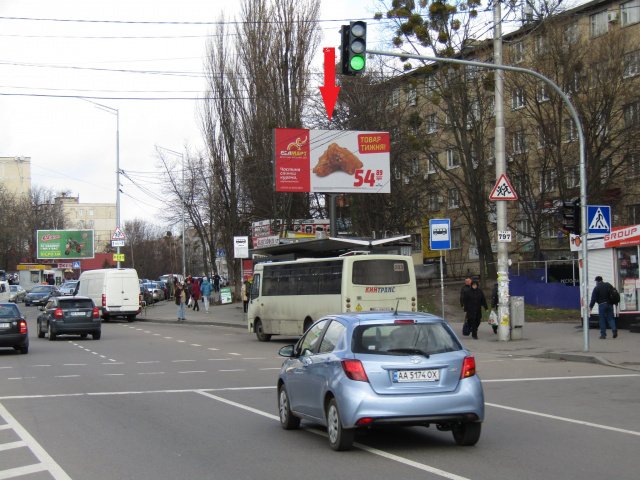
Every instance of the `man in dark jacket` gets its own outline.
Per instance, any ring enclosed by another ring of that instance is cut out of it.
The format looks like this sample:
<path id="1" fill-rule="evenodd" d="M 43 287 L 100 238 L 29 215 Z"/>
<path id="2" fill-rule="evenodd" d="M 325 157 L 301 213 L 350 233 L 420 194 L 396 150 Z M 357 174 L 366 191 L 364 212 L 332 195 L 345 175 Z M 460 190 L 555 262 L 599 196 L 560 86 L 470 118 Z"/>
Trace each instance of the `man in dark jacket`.
<path id="1" fill-rule="evenodd" d="M 613 314 L 613 305 L 609 303 L 609 295 L 612 288 L 613 288 L 611 284 L 607 282 L 603 282 L 603 278 L 600 276 L 595 276 L 596 285 L 593 290 L 589 306 L 590 311 L 597 302 L 598 304 L 600 334 L 600 339 L 606 339 L 606 332 L 607 324 L 611 327 L 613 338 L 617 338 L 618 334 L 614 315 Z"/>
<path id="2" fill-rule="evenodd" d="M 482 317 L 482 313 L 481 308 L 488 310 L 486 299 L 476 280 L 473 280 L 470 289 L 464 292 L 463 302 L 466 315 L 466 321 L 470 327 L 473 339 L 477 339 L 477 333 Z"/>

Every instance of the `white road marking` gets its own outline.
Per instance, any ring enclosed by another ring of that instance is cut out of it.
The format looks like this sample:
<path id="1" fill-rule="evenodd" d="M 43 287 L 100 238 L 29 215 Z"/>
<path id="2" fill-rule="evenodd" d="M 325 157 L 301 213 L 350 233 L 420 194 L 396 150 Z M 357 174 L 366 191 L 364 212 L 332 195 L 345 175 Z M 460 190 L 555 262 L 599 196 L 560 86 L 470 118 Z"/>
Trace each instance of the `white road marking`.
<path id="1" fill-rule="evenodd" d="M 210 358 L 207 360 L 212 361 L 223 361 L 230 360 L 230 358 Z"/>
<path id="2" fill-rule="evenodd" d="M 189 344 L 192 346 L 196 347 L 200 347 L 203 345 L 197 344 L 193 343 L 195 344 Z"/>
<path id="3" fill-rule="evenodd" d="M 173 360 L 170 362 L 174 363 L 189 362 L 194 362 L 197 360 L 191 359 L 185 359 L 181 360 Z"/>
<path id="4" fill-rule="evenodd" d="M 14 367 L 10 366 L 0 366 L 0 369 L 11 369 Z M 35 366 L 51 366 L 49 365 L 32 365 Z"/>
<path id="5" fill-rule="evenodd" d="M 486 406 L 490 406 L 496 408 L 537 416 L 550 419 L 563 421 L 568 423 L 572 423 L 591 427 L 620 433 L 624 433 L 636 436 L 640 436 L 640 432 L 636 431 L 618 428 L 574 419 L 538 412 L 490 403 L 485 403 Z"/>
<path id="6" fill-rule="evenodd" d="M 210 347 L 207 349 L 213 351 L 217 351 L 220 349 L 216 348 Z M 10 367 L 4 367 L 7 368 L 12 368 Z"/>
<path id="7" fill-rule="evenodd" d="M 107 374 L 103 374 L 106 376 L 123 376 L 126 374 L 122 373 L 111 373 Z"/>
<path id="8" fill-rule="evenodd" d="M 221 372 L 233 372 L 246 371 L 243 369 L 222 369 L 217 371 Z"/>
<path id="9" fill-rule="evenodd" d="M 15 442 L 10 442 L 2 444 L 0 444 L 0 451 L 3 451 L 17 448 L 21 448 L 27 446 L 26 442 L 22 441 L 13 441 Z"/>
<path id="10" fill-rule="evenodd" d="M 139 361 L 135 363 L 139 364 L 149 364 L 160 363 L 160 361 Z"/>
<path id="11" fill-rule="evenodd" d="M 36 365 L 32 365 L 35 367 L 50 367 L 53 365 L 49 364 L 40 364 Z M 13 368 L 11 367 L 1 367 L 4 368 Z"/>
<path id="12" fill-rule="evenodd" d="M 103 362 L 102 365 L 124 365 L 124 362 L 117 362 L 114 360 L 110 359 L 110 361 L 108 362 Z"/>
<path id="13" fill-rule="evenodd" d="M 55 378 L 73 378 L 80 377 L 80 375 L 76 374 L 72 374 L 68 375 L 59 375 L 53 377 Z"/>
<path id="14" fill-rule="evenodd" d="M 63 366 L 87 366 L 87 364 L 82 364 L 74 363 L 76 364 L 71 363 L 69 364 L 63 364 Z"/>
<path id="15" fill-rule="evenodd" d="M 239 353 L 230 352 L 229 355 L 240 356 L 242 355 Z"/>
<path id="16" fill-rule="evenodd" d="M 0 404 L 0 415 L 6 422 L 27 445 L 35 457 L 39 460 L 40 464 L 33 465 L 15 468 L 10 470 L 3 471 L 4 478 L 9 478 L 21 475 L 25 475 L 39 471 L 48 470 L 52 477 L 57 480 L 71 480 L 71 478 L 53 459 L 28 432 L 9 412 L 4 406 Z"/>
<path id="17" fill-rule="evenodd" d="M 200 373 L 207 373 L 207 371 L 201 370 L 199 371 L 180 371 L 177 373 L 183 374 Z"/>
<path id="18" fill-rule="evenodd" d="M 177 340 L 178 343 L 186 343 L 186 341 L 184 340 Z"/>
<path id="19" fill-rule="evenodd" d="M 138 375 L 157 375 L 164 374 L 167 372 L 139 372 Z"/>
<path id="20" fill-rule="evenodd" d="M 266 358 L 262 357 L 244 357 L 243 360 L 263 360 Z"/>
<path id="21" fill-rule="evenodd" d="M 35 379 L 38 377 L 33 376 L 27 377 L 11 377 L 7 379 L 10 380 L 22 380 L 31 379 Z"/>
<path id="22" fill-rule="evenodd" d="M 280 367 L 271 367 L 267 368 L 260 368 L 259 370 L 263 371 L 270 370 L 279 370 L 282 368 Z"/>

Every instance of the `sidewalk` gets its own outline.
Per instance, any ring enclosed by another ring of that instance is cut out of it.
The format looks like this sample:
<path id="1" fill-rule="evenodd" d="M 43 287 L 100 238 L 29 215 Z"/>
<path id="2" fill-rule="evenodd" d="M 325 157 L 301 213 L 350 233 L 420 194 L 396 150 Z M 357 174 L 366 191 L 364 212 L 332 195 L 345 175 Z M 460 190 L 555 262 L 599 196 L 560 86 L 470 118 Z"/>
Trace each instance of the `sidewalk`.
<path id="1" fill-rule="evenodd" d="M 466 348 L 475 353 L 501 354 L 523 357 L 533 357 L 603 364 L 640 372 L 640 334 L 620 329 L 618 339 L 612 339 L 609 330 L 607 340 L 599 340 L 599 330 L 591 329 L 589 333 L 589 352 L 584 352 L 583 329 L 575 322 L 560 323 L 550 322 L 525 323 L 523 330 L 523 339 L 504 342 L 499 342 L 488 324 L 484 323 L 480 327 L 478 340 L 462 337 L 461 332 L 462 324 L 458 322 L 451 322 L 452 327 L 462 340 Z M 207 314 L 202 307 L 200 311 L 187 310 L 187 319 L 184 325 L 210 325 L 232 327 L 247 331 L 247 323 L 241 302 L 231 304 L 211 306 Z M 175 304 L 171 301 L 166 301 L 147 307 L 146 312 L 136 317 L 138 321 L 169 323 L 177 323 Z"/>

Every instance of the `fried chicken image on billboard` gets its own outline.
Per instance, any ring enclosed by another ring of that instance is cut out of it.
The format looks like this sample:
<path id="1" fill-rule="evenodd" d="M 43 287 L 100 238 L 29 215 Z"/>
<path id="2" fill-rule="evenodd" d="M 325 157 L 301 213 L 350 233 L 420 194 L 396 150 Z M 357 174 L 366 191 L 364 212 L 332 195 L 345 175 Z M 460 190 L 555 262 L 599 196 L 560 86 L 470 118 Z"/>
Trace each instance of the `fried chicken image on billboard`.
<path id="1" fill-rule="evenodd" d="M 313 169 L 313 173 L 320 177 L 326 176 L 337 171 L 343 171 L 350 175 L 353 175 L 357 169 L 361 168 L 363 164 L 356 155 L 355 155 L 346 148 L 342 147 L 335 143 L 331 143 L 328 148 L 319 158 L 318 164 Z"/>

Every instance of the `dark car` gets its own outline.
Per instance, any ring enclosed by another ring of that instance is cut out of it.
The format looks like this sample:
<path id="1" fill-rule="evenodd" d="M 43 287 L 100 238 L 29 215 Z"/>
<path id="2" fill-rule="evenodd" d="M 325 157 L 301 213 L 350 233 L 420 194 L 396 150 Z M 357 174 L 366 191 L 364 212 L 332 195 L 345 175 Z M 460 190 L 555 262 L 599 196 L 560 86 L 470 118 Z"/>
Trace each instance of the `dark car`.
<path id="1" fill-rule="evenodd" d="M 142 303 L 143 301 L 145 305 L 151 305 L 154 303 L 153 294 L 142 284 L 140 284 L 140 298 Z"/>
<path id="2" fill-rule="evenodd" d="M 50 341 L 55 340 L 58 335 L 79 335 L 84 339 L 90 333 L 94 340 L 99 340 L 101 336 L 101 314 L 91 298 L 82 296 L 61 296 L 57 297 L 51 297 L 45 306 L 39 308 L 42 312 L 37 319 L 37 326 L 38 338 L 44 338 L 47 333 Z"/>
<path id="3" fill-rule="evenodd" d="M 24 317 L 16 305 L 12 303 L 0 303 L 0 347 L 8 347 L 13 348 L 23 354 L 28 354 L 29 343 L 27 323 Z"/>
<path id="4" fill-rule="evenodd" d="M 56 297 L 62 295 L 58 288 L 56 286 L 48 285 L 37 285 L 32 288 L 27 294 L 24 299 L 25 306 L 36 305 L 45 305 L 51 297 Z"/>

